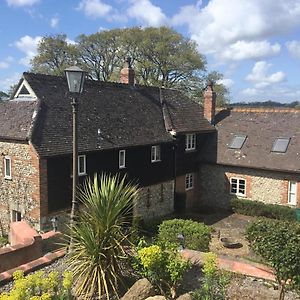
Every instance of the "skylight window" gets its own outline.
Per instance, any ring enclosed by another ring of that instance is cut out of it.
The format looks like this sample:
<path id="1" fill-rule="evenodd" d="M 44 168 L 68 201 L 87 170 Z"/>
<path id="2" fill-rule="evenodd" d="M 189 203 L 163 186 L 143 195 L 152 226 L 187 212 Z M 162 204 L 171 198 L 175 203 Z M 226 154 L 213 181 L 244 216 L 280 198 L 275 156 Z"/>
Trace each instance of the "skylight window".
<path id="1" fill-rule="evenodd" d="M 246 135 L 235 135 L 232 140 L 229 146 L 230 149 L 241 149 L 247 137 Z"/>
<path id="2" fill-rule="evenodd" d="M 273 145 L 272 150 L 272 152 L 285 153 L 287 150 L 290 140 L 290 138 L 276 138 Z"/>

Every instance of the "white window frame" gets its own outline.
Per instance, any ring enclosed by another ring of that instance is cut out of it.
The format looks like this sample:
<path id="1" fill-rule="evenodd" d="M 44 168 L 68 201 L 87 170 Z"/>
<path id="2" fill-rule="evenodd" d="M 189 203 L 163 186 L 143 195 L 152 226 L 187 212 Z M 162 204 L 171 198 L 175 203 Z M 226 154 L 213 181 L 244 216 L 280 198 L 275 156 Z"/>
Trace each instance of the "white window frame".
<path id="1" fill-rule="evenodd" d="M 185 151 L 192 151 L 196 149 L 196 134 L 194 133 L 190 134 L 186 134 L 186 138 Z"/>
<path id="2" fill-rule="evenodd" d="M 161 161 L 161 150 L 160 145 L 155 145 L 151 147 L 151 160 L 152 164 L 153 162 L 157 162 Z"/>
<path id="3" fill-rule="evenodd" d="M 11 221 L 14 222 L 18 222 L 22 220 L 22 215 L 20 211 L 15 210 L 11 210 Z"/>
<path id="4" fill-rule="evenodd" d="M 194 188 L 194 173 L 187 173 L 185 179 L 185 188 L 186 190 L 190 190 Z"/>
<path id="5" fill-rule="evenodd" d="M 78 155 L 78 174 L 79 176 L 83 176 L 87 174 L 86 171 L 86 155 Z M 81 168 L 80 166 L 81 158 L 83 158 L 83 170 L 84 171 L 80 172 Z"/>
<path id="6" fill-rule="evenodd" d="M 231 177 L 230 180 L 230 194 L 243 197 L 246 197 L 246 192 L 247 192 L 246 190 L 247 182 L 245 178 Z M 244 193 L 240 193 L 240 189 L 241 181 L 244 181 Z M 236 184 L 236 192 L 232 192 L 232 188 L 233 184 Z M 234 180 L 236 180 L 236 183 L 231 182 Z"/>
<path id="7" fill-rule="evenodd" d="M 4 165 L 4 178 L 7 179 L 12 179 L 12 172 L 11 161 L 11 157 L 7 156 L 5 156 L 3 161 Z M 6 164 L 7 160 L 9 163 L 9 175 L 7 171 L 7 166 Z"/>
<path id="8" fill-rule="evenodd" d="M 119 150 L 119 167 L 120 169 L 125 168 L 126 168 L 126 150 Z"/>
<path id="9" fill-rule="evenodd" d="M 288 184 L 288 203 L 289 205 L 293 205 L 293 206 L 297 205 L 297 182 L 295 181 L 289 181 Z M 295 189 L 293 192 L 292 187 L 293 185 Z"/>

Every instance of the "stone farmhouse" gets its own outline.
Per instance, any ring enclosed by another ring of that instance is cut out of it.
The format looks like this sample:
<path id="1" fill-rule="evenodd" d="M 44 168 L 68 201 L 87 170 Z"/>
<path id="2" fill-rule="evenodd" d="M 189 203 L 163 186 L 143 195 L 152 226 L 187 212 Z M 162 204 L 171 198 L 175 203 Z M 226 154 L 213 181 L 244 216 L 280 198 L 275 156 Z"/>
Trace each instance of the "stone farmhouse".
<path id="1" fill-rule="evenodd" d="M 83 92 L 79 97 L 78 127 L 79 138 L 78 174 L 80 184 L 86 178 L 102 172 L 128 174 L 128 178 L 139 184 L 142 189 L 139 199 L 135 206 L 134 213 L 146 219 L 171 213 L 174 209 L 174 198 L 184 201 L 188 209 L 194 207 L 199 196 L 198 162 L 201 146 L 207 135 L 216 130 L 204 117 L 202 108 L 175 90 L 134 85 L 134 73 L 129 64 L 121 72 L 121 83 L 86 81 Z M 24 73 L 16 89 L 12 100 L 0 102 L 0 153 L 2 162 L 0 166 L 0 201 L 1 227 L 5 229 L 11 221 L 28 220 L 37 230 L 46 230 L 50 225 L 51 217 L 58 216 L 58 226 L 65 223 L 71 206 L 72 172 L 72 109 L 66 79 L 62 77 L 28 73 Z M 212 91 L 208 90 L 206 94 L 212 96 Z"/>
<path id="2" fill-rule="evenodd" d="M 295 109 L 242 108 L 234 108 L 221 111 L 214 117 L 213 123 L 216 129 L 215 133 L 211 134 L 202 150 L 200 157 L 200 175 L 201 181 L 200 204 L 207 206 L 228 207 L 230 199 L 235 196 L 272 204 L 282 204 L 300 208 L 300 111 Z"/>
<path id="3" fill-rule="evenodd" d="M 230 200 L 234 196 L 271 203 L 276 203 L 300 207 L 300 112 L 295 110 L 239 109 L 229 109 L 215 113 L 216 95 L 210 82 L 204 92 L 203 108 L 176 90 L 134 85 L 134 72 L 129 63 L 121 71 L 121 83 L 101 82 L 87 80 L 79 100 L 79 146 L 78 167 L 79 183 L 101 172 L 128 174 L 128 178 L 139 184 L 141 192 L 133 213 L 147 219 L 162 216 L 177 210 L 194 210 L 205 206 L 227 208 Z M 65 223 L 71 206 L 72 170 L 72 109 L 66 79 L 62 77 L 28 73 L 24 73 L 16 89 L 12 100 L 0 102 L 0 153 L 2 162 L 0 166 L 0 230 L 6 231 L 10 221 L 28 220 L 37 230 L 47 230 L 54 215 L 59 217 L 58 226 Z"/>

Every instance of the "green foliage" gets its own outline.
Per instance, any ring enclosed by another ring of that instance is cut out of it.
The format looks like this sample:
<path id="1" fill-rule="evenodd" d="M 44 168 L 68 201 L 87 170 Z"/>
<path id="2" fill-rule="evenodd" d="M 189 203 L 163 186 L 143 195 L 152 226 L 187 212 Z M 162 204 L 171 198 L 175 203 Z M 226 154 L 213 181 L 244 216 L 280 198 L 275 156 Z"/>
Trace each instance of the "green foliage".
<path id="1" fill-rule="evenodd" d="M 96 295 L 100 296 L 106 294 L 106 299 L 109 299 L 111 293 L 117 295 L 118 290 L 118 286 L 122 279 L 121 274 L 121 263 L 126 257 L 124 246 L 128 241 L 130 234 L 130 223 L 133 204 L 138 194 L 138 188 L 127 182 L 125 177 L 103 175 L 99 176 L 95 175 L 94 180 L 88 179 L 84 184 L 79 193 L 79 198 L 83 207 L 71 232 L 73 239 L 72 251 L 70 252 L 68 261 L 70 270 L 73 271 L 76 296 L 83 296 L 87 299 L 90 299 Z"/>
<path id="2" fill-rule="evenodd" d="M 9 98 L 9 95 L 6 93 L 2 91 L 0 91 L 0 101 L 5 100 Z"/>
<path id="3" fill-rule="evenodd" d="M 158 242 L 168 247 L 173 245 L 180 246 L 178 239 L 178 234 L 183 234 L 185 241 L 185 247 L 189 249 L 203 251 L 205 252 L 209 250 L 209 245 L 211 238 L 211 228 L 205 224 L 190 220 L 176 219 L 168 220 L 163 222 L 159 227 Z"/>
<path id="4" fill-rule="evenodd" d="M 220 300 L 225 299 L 226 295 L 226 288 L 230 280 L 230 275 L 223 271 L 218 270 L 217 265 L 217 256 L 212 253 L 206 253 L 202 270 L 203 274 L 203 278 L 202 283 L 200 288 L 193 292 L 192 296 L 194 300 Z"/>
<path id="5" fill-rule="evenodd" d="M 251 248 L 268 262 L 275 270 L 278 281 L 283 287 L 288 280 L 291 280 L 291 283 L 300 288 L 300 224 L 275 220 L 271 220 L 262 218 L 252 223 L 247 229 L 246 236 L 250 243 Z"/>
<path id="6" fill-rule="evenodd" d="M 137 250 L 137 255 L 135 256 L 134 267 L 138 272 L 141 276 L 145 277 L 159 288 L 163 293 L 167 288 L 173 299 L 176 295 L 176 290 L 182 281 L 184 274 L 190 266 L 190 263 L 182 258 L 176 249 L 172 249 L 164 250 L 161 246 L 155 245 L 150 246 L 141 248 Z"/>
<path id="7" fill-rule="evenodd" d="M 74 298 L 71 293 L 71 289 L 73 280 L 72 273 L 68 272 L 63 272 L 62 286 L 60 283 L 61 281 L 58 272 L 51 272 L 47 277 L 43 271 L 39 271 L 29 275 L 25 277 L 23 271 L 18 270 L 14 272 L 13 276 L 14 282 L 12 290 L 8 293 L 4 293 L 0 294 L 0 300 L 69 300 Z"/>
<path id="8" fill-rule="evenodd" d="M 254 201 L 250 200 L 233 198 L 231 201 L 231 207 L 234 212 L 252 216 L 262 216 L 270 218 L 288 221 L 296 221 L 296 209 L 287 206 L 272 204 L 266 204 L 262 202 L 258 201 Z"/>
<path id="9" fill-rule="evenodd" d="M 203 88 L 206 86 L 207 79 L 211 79 L 216 83 L 215 88 L 217 95 L 217 104 L 224 105 L 229 101 L 229 93 L 225 86 L 217 82 L 223 77 L 219 72 L 206 73 L 206 59 L 198 52 L 196 43 L 186 38 L 182 35 L 169 27 L 150 27 L 142 28 L 138 27 L 106 30 L 89 35 L 80 35 L 77 39 L 77 44 L 69 44 L 65 34 L 44 37 L 38 46 L 37 54 L 31 61 L 33 71 L 49 74 L 62 75 L 65 68 L 76 61 L 78 65 L 88 72 L 88 76 L 94 80 L 113 81 L 118 81 L 120 69 L 123 65 L 125 56 L 131 56 L 135 73 L 136 83 L 140 84 L 179 89 L 194 100 L 201 102 Z"/>
<path id="10" fill-rule="evenodd" d="M 0 247 L 4 246 L 9 243 L 8 238 L 7 236 L 0 236 Z"/>

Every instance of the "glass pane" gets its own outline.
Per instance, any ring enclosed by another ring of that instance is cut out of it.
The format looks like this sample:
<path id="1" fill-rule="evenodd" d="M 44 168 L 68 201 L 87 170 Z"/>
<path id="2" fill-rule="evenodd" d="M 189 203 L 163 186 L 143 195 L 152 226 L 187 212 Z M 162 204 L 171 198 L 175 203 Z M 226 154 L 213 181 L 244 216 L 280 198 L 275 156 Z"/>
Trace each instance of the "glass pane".
<path id="1" fill-rule="evenodd" d="M 272 151 L 275 152 L 285 153 L 287 150 L 288 145 L 290 140 L 290 138 L 277 138 L 274 143 L 273 146 Z"/>
<path id="2" fill-rule="evenodd" d="M 11 176 L 10 169 L 10 159 L 6 158 L 5 161 L 5 176 L 10 177 Z"/>
<path id="3" fill-rule="evenodd" d="M 289 191 L 292 193 L 296 193 L 296 182 L 289 182 Z"/>
<path id="4" fill-rule="evenodd" d="M 234 149 L 241 149 L 247 137 L 246 135 L 235 135 L 231 142 L 229 146 L 229 148 Z"/>

